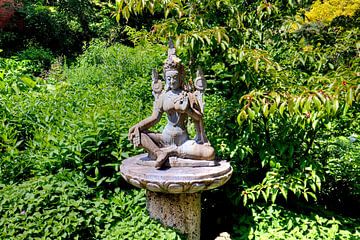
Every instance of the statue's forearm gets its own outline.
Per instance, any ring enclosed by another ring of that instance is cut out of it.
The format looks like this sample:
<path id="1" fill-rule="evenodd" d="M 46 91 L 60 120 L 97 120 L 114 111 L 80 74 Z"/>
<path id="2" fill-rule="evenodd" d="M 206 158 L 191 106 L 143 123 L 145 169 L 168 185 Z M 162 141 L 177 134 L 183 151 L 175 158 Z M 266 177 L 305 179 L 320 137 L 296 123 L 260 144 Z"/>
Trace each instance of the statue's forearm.
<path id="1" fill-rule="evenodd" d="M 195 121 L 202 121 L 202 115 L 200 115 L 196 113 L 190 109 L 189 108 L 187 114 Z"/>
<path id="2" fill-rule="evenodd" d="M 199 121 L 194 121 L 196 133 L 196 140 L 201 142 L 202 143 L 207 143 L 208 141 L 207 137 L 206 137 L 203 121 L 202 117 Z"/>
<path id="3" fill-rule="evenodd" d="M 159 122 L 160 118 L 157 114 L 153 114 L 153 115 L 139 122 L 137 125 L 140 131 L 141 130 L 146 130 L 153 126 L 158 122 Z"/>

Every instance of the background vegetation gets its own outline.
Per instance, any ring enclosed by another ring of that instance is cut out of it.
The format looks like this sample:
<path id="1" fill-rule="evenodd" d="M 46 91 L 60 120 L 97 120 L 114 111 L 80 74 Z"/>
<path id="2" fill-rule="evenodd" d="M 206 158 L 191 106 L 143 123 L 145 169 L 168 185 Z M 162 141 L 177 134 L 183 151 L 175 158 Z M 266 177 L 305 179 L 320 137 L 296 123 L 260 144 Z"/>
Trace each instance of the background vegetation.
<path id="1" fill-rule="evenodd" d="M 200 65 L 204 69 L 209 86 L 206 96 L 206 125 L 208 137 L 216 149 L 219 158 L 230 160 L 235 172 L 230 182 L 220 189 L 203 193 L 203 210 L 202 235 L 204 239 L 214 239 L 220 232 L 228 231 L 233 239 L 359 239 L 360 98 L 359 39 L 359 1 L 341 1 L 341 9 L 330 16 L 326 12 L 331 6 L 339 10 L 338 1 L 279 0 L 271 1 L 242 1 L 220 0 L 215 1 L 169 0 L 142 1 L 132 0 L 111 2 L 95 1 L 61 1 L 24 1 L 18 12 L 24 20 L 24 29 L 9 25 L 0 31 L 0 130 L 0 220 L 1 238 L 8 239 L 48 238 L 78 239 L 182 239 L 179 234 L 148 218 L 145 208 L 145 199 L 143 190 L 134 190 L 120 178 L 119 167 L 122 159 L 138 153 L 127 141 L 127 128 L 151 113 L 152 98 L 150 88 L 151 70 L 154 66 L 160 70 L 166 53 L 168 37 L 172 37 L 176 43 L 179 54 L 188 68 L 187 80 L 191 82 L 195 68 Z"/>

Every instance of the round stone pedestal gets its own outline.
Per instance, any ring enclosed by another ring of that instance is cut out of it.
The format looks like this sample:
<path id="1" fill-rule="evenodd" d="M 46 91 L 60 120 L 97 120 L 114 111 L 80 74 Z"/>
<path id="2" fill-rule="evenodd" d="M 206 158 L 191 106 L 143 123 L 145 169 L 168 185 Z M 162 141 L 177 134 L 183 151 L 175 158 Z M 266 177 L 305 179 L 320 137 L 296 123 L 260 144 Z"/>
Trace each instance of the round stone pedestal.
<path id="1" fill-rule="evenodd" d="M 185 234 L 189 240 L 200 240 L 201 200 L 201 191 L 213 189 L 225 184 L 230 178 L 232 173 L 232 168 L 228 162 L 224 161 L 217 162 L 211 166 L 191 167 L 173 167 L 161 169 L 156 169 L 148 164 L 143 163 L 147 158 L 147 154 L 142 154 L 124 160 L 120 167 L 121 174 L 126 181 L 135 186 L 147 190 L 147 207 L 151 217 L 160 220 L 164 225 L 176 228 L 181 232 Z"/>

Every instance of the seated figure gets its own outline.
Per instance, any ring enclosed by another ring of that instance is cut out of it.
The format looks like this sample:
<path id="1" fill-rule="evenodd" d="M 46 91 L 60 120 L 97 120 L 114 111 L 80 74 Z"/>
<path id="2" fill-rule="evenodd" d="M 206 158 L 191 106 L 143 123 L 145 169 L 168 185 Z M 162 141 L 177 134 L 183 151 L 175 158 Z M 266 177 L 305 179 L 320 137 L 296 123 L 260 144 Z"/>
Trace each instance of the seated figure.
<path id="1" fill-rule="evenodd" d="M 179 58 L 177 58 L 174 46 L 170 40 L 168 56 L 164 66 L 165 89 L 163 91 L 161 82 L 158 78 L 157 72 L 153 69 L 153 81 L 152 86 L 155 99 L 152 115 L 130 128 L 128 136 L 130 141 L 136 146 L 140 146 L 146 150 L 151 158 L 155 160 L 155 167 L 160 169 L 169 157 L 176 157 L 179 159 L 204 160 L 213 160 L 215 156 L 214 150 L 208 141 L 205 134 L 203 122 L 203 106 L 202 97 L 206 86 L 206 82 L 201 71 L 199 69 L 194 83 L 196 91 L 192 92 L 186 91 L 183 86 L 184 70 Z M 167 114 L 167 124 L 162 133 L 154 133 L 147 130 L 159 122 L 164 112 Z M 190 117 L 195 125 L 196 135 L 194 140 L 190 139 L 186 128 L 187 122 Z"/>

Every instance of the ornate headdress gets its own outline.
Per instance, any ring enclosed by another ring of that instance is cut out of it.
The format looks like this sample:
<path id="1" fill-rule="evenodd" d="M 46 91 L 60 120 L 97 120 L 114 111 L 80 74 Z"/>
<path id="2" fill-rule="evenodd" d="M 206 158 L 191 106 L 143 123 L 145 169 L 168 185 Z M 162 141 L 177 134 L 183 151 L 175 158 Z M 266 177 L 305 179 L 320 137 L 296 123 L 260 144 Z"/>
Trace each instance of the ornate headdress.
<path id="1" fill-rule="evenodd" d="M 173 43 L 172 39 L 170 37 L 169 42 L 168 57 L 165 62 L 164 65 L 164 80 L 167 71 L 178 71 L 178 73 L 179 81 L 183 82 L 185 73 L 184 68 L 184 67 L 181 63 L 181 59 L 176 56 L 176 50 Z"/>
<path id="2" fill-rule="evenodd" d="M 178 73 L 178 79 L 183 88 L 185 73 L 184 67 L 181 63 L 181 59 L 176 56 L 176 50 L 173 43 L 171 37 L 169 40 L 168 58 L 165 60 L 163 71 L 164 69 L 163 75 L 164 73 L 165 87 L 165 91 L 169 91 L 169 85 L 167 81 L 166 80 L 166 72 L 171 71 L 177 71 Z M 153 94 L 156 100 L 158 98 L 162 91 L 162 83 L 158 76 L 156 69 L 153 69 L 152 78 L 152 84 Z"/>

